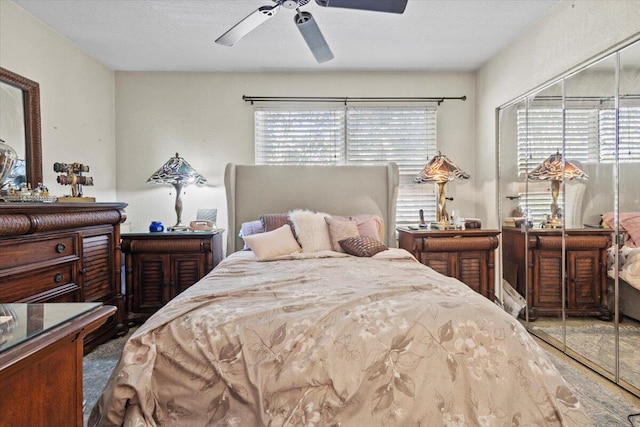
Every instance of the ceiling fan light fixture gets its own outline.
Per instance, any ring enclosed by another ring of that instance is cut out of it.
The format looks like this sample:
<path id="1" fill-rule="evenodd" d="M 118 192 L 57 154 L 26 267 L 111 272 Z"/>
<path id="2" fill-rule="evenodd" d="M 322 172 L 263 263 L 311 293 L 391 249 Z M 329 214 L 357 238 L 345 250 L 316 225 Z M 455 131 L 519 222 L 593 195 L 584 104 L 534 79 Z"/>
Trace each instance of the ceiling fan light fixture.
<path id="1" fill-rule="evenodd" d="M 323 7 L 331 7 L 373 11 L 380 12 L 396 13 L 400 14 L 404 13 L 408 0 L 315 0 L 317 4 Z"/>
<path id="2" fill-rule="evenodd" d="M 323 63 L 335 58 L 314 18 L 311 14 L 312 13 L 299 11 L 294 18 L 295 23 L 318 63 Z"/>

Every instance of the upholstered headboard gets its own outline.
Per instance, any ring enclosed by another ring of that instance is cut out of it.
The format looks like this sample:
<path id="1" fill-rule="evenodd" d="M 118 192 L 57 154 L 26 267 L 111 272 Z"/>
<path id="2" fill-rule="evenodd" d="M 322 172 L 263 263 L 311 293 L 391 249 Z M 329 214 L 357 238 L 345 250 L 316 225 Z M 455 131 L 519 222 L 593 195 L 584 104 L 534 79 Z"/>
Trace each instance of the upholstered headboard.
<path id="1" fill-rule="evenodd" d="M 383 166 L 291 166 L 269 165 L 238 165 L 230 163 L 226 165 L 225 176 L 228 216 L 228 223 L 227 255 L 243 248 L 243 242 L 238 233 L 242 223 L 257 220 L 261 214 L 284 213 L 297 209 L 305 209 L 339 215 L 374 214 L 382 216 L 385 224 L 385 245 L 395 246 L 395 222 L 397 191 L 399 181 L 398 168 L 394 162 Z"/>

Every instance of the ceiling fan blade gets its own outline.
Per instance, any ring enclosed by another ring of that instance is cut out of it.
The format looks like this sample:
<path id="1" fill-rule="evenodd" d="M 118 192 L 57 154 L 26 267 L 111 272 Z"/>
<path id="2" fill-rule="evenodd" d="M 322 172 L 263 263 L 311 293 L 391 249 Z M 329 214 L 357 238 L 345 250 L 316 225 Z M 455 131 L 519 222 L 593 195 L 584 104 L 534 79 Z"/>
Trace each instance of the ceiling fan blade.
<path id="1" fill-rule="evenodd" d="M 253 12 L 235 25 L 216 40 L 215 42 L 227 46 L 232 46 L 243 37 L 275 14 L 280 5 L 277 4 L 272 6 L 263 6 Z"/>
<path id="2" fill-rule="evenodd" d="M 335 58 L 315 20 L 309 12 L 298 12 L 293 19 L 295 23 L 318 63 L 323 63 Z"/>
<path id="3" fill-rule="evenodd" d="M 405 11 L 406 5 L 408 0 L 316 0 L 317 4 L 324 7 L 333 7 L 382 12 L 396 13 L 401 14 Z"/>

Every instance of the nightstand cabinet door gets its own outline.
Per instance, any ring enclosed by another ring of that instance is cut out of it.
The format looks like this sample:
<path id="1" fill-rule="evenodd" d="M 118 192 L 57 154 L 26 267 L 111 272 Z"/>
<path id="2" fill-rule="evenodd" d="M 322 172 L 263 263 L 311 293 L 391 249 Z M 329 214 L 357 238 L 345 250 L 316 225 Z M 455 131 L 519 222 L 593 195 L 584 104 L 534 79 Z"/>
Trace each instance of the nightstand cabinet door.
<path id="1" fill-rule="evenodd" d="M 144 313 L 148 315 L 152 314 L 165 304 L 171 297 L 170 289 L 171 285 L 170 263 L 171 259 L 171 255 L 155 254 L 134 254 L 132 257 L 132 265 L 135 276 L 133 279 L 133 301 L 131 309 L 131 313 Z"/>
<path id="2" fill-rule="evenodd" d="M 456 260 L 456 256 L 448 252 L 419 252 L 419 261 L 423 264 L 446 276 L 453 277 L 457 277 Z"/>
<path id="3" fill-rule="evenodd" d="M 174 283 L 171 284 L 171 288 L 174 293 L 169 298 L 173 298 L 196 282 L 205 275 L 209 271 L 205 271 L 206 262 L 204 254 L 180 254 L 171 256 L 171 277 L 174 278 Z"/>
<path id="4" fill-rule="evenodd" d="M 599 266 L 599 252 L 593 251 L 568 251 L 568 277 L 570 278 L 567 289 L 567 302 L 569 307 L 579 309 L 597 307 L 600 305 L 601 285 L 602 282 L 599 277 L 601 270 Z"/>

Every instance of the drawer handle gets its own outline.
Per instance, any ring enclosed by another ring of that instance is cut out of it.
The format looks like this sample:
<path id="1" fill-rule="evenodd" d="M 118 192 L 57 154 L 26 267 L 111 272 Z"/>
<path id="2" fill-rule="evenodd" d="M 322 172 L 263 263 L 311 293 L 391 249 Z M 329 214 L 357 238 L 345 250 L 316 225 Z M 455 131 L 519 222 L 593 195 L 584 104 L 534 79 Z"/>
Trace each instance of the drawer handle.
<path id="1" fill-rule="evenodd" d="M 66 245 L 62 243 L 58 243 L 55 249 L 57 253 L 63 253 L 66 249 Z"/>
<path id="2" fill-rule="evenodd" d="M 54 276 L 54 282 L 58 283 L 62 282 L 63 278 L 63 275 L 59 273 Z"/>

